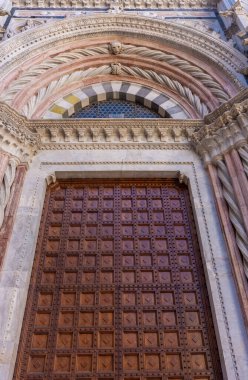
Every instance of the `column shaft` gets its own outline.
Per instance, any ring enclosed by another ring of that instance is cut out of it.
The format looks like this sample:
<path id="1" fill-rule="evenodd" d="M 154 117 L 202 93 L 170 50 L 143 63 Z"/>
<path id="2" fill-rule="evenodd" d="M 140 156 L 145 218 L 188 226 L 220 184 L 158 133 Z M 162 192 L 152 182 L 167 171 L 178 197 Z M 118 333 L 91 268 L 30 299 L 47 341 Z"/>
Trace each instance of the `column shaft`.
<path id="1" fill-rule="evenodd" d="M 232 158 L 237 174 L 237 175 L 241 189 L 242 192 L 246 203 L 246 207 L 248 208 L 248 180 L 246 175 L 244 169 L 242 162 L 238 153 L 236 149 L 232 149 L 230 153 L 230 155 Z"/>
<path id="2" fill-rule="evenodd" d="M 223 195 L 222 188 L 221 184 L 219 180 L 216 168 L 212 164 L 208 164 L 207 168 L 211 181 L 215 197 L 216 204 L 219 216 L 226 241 L 228 249 L 235 281 L 242 308 L 243 313 L 246 326 L 248 331 L 248 286 L 247 279 L 245 273 L 241 255 L 237 246 L 234 232 L 229 216 L 228 209 Z"/>
<path id="3" fill-rule="evenodd" d="M 4 152 L 0 151 L 0 184 L 1 184 L 6 170 L 9 158 L 9 155 Z"/>
<path id="4" fill-rule="evenodd" d="M 241 187 L 241 182 L 240 184 L 238 173 L 234 164 L 232 157 L 229 152 L 224 155 L 224 156 L 226 164 L 231 180 L 233 188 L 234 193 L 241 213 L 245 229 L 247 234 L 248 234 L 248 208 Z"/>
<path id="5" fill-rule="evenodd" d="M 22 188 L 25 176 L 27 169 L 27 164 L 21 164 L 17 166 L 17 167 L 14 181 L 11 188 L 11 191 L 7 206 L 6 206 L 4 219 L 2 227 L 0 231 L 0 268 L 2 265 L 2 263 L 12 231 L 17 208 L 19 203 Z"/>

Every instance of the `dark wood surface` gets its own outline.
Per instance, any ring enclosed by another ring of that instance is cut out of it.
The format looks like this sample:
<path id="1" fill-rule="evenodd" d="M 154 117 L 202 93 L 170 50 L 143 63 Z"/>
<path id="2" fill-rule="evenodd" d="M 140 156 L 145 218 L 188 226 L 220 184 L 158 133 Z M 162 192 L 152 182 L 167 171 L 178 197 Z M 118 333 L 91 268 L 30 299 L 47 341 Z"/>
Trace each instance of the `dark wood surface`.
<path id="1" fill-rule="evenodd" d="M 61 181 L 48 189 L 44 206 L 29 292 L 16 365 L 14 380 L 157 380 L 222 380 L 218 353 L 196 233 L 187 188 L 175 180 L 157 180 L 103 180 Z"/>

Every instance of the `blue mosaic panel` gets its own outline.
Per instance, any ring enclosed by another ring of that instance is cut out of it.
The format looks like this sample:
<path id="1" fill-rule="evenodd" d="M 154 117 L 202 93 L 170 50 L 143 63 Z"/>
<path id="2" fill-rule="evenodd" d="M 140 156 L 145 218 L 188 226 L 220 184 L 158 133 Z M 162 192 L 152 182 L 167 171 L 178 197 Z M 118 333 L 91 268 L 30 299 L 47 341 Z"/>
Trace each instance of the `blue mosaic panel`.
<path id="1" fill-rule="evenodd" d="M 93 103 L 70 116 L 72 118 L 160 118 L 161 116 L 152 110 L 151 110 L 140 104 L 135 103 L 127 101 L 117 100 L 108 100 L 110 101 L 105 101 Z"/>

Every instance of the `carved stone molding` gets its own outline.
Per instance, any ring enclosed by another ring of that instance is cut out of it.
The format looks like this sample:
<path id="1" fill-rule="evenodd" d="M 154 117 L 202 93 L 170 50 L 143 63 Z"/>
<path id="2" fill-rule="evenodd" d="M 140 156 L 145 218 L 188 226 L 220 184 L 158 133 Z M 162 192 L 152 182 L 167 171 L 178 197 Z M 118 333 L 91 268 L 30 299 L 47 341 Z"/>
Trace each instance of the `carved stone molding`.
<path id="1" fill-rule="evenodd" d="M 247 143 L 248 139 L 248 99 L 247 101 L 248 89 L 242 92 L 242 97 L 244 100 L 239 103 L 233 100 L 220 107 L 213 115 L 208 116 L 204 119 L 205 123 L 204 127 L 192 135 L 192 141 L 196 150 L 204 160 L 205 164 L 213 162 L 232 148 L 238 148 Z M 211 124 L 207 124 L 209 120 L 211 120 Z M 238 96 L 236 100 L 241 100 Z"/>

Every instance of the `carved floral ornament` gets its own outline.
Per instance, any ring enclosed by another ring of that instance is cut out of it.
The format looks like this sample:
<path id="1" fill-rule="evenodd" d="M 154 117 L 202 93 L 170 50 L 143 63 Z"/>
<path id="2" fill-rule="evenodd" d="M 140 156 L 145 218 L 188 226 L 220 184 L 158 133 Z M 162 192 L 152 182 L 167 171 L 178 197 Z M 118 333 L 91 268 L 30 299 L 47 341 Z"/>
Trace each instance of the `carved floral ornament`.
<path id="1" fill-rule="evenodd" d="M 73 93 L 82 88 L 82 83 L 89 85 L 111 79 L 107 76 L 125 77 L 128 81 L 148 86 L 171 99 L 192 118 L 201 118 L 235 95 L 243 84 L 239 81 L 242 77 L 237 71 L 245 65 L 243 56 L 222 42 L 185 26 L 156 21 L 142 17 L 124 15 L 100 15 L 97 19 L 93 17 L 76 18 L 48 24 L 35 30 L 29 31 L 2 43 L 0 86 L 1 100 L 29 118 L 40 118 L 58 100 L 67 95 L 72 99 L 68 90 L 69 85 Z M 90 37 L 94 37 L 94 44 L 89 45 Z M 112 33 L 116 36 L 114 40 L 108 36 Z M 121 40 L 125 33 L 125 45 Z M 113 59 L 118 55 L 118 63 Z M 31 59 L 35 55 L 35 62 Z"/>

